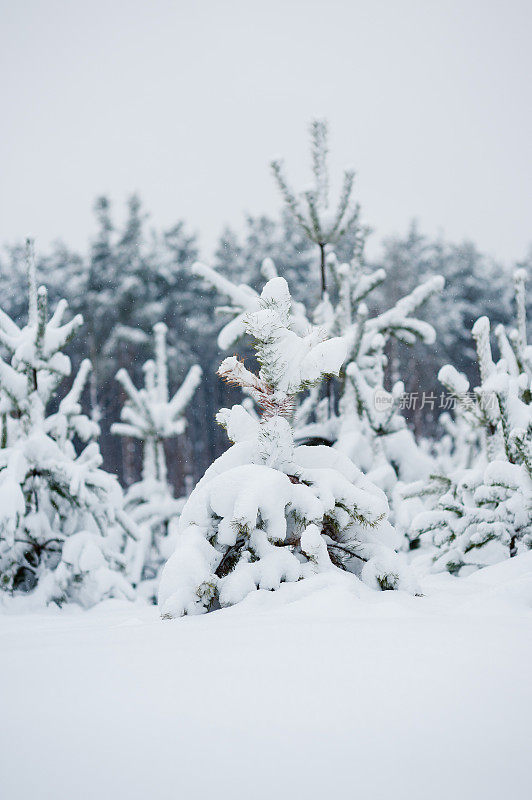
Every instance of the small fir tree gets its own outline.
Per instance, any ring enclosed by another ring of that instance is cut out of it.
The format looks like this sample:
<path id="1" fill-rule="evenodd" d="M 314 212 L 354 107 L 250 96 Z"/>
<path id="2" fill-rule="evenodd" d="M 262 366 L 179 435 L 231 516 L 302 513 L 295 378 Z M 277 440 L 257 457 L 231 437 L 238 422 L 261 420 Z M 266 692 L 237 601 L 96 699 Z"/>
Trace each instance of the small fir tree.
<path id="1" fill-rule="evenodd" d="M 436 548 L 434 562 L 437 569 L 446 569 L 455 574 L 510 557 L 532 547 L 532 348 L 527 342 L 527 331 L 524 270 L 517 270 L 514 276 L 516 311 L 516 326 L 508 333 L 501 324 L 495 329 L 501 358 L 495 364 L 490 341 L 490 324 L 487 317 L 478 318 L 472 332 L 476 347 L 481 382 L 471 393 L 468 380 L 448 364 L 440 370 L 439 379 L 460 406 L 461 414 L 472 432 L 481 432 L 482 450 L 474 465 L 463 466 L 464 461 L 460 448 L 456 454 L 457 467 L 446 475 L 435 474 L 428 483 L 411 487 L 411 493 L 432 497 L 432 508 L 418 515 L 413 521 L 412 535 L 428 538 Z"/>
<path id="2" fill-rule="evenodd" d="M 46 287 L 37 287 L 32 242 L 27 240 L 28 319 L 21 327 L 0 310 L 0 339 L 8 356 L 0 359 L 0 412 L 2 428 L 0 454 L 0 585 L 5 592 L 30 593 L 36 603 L 75 601 L 87 605 L 109 596 L 133 597 L 131 587 L 120 572 L 122 560 L 119 545 L 108 536 L 108 529 L 118 519 L 132 535 L 135 530 L 121 510 L 121 493 L 117 480 L 101 469 L 101 457 L 96 439 L 99 432 L 97 424 L 82 413 L 80 400 L 91 366 L 88 360 L 83 362 L 70 390 L 56 407 L 55 411 L 50 410 L 60 384 L 71 372 L 70 360 L 62 350 L 81 327 L 82 319 L 79 315 L 63 324 L 67 301 L 60 301 L 53 315 L 48 317 Z M 74 446 L 75 437 L 85 445 L 78 456 Z"/>
<path id="3" fill-rule="evenodd" d="M 442 288 L 444 281 L 439 275 L 428 278 L 405 295 L 395 296 L 388 310 L 370 315 L 367 304 L 376 290 L 393 283 L 394 276 L 387 276 L 385 270 L 366 270 L 364 252 L 368 229 L 360 225 L 360 208 L 353 203 L 354 170 L 345 170 L 341 195 L 336 209 L 331 212 L 329 198 L 328 133 L 325 121 L 314 121 L 311 125 L 311 144 L 314 187 L 299 197 L 288 187 L 280 160 L 272 162 L 273 172 L 288 209 L 308 239 L 319 246 L 322 283 L 322 300 L 312 315 L 313 321 L 324 327 L 329 335 L 347 337 L 348 355 L 337 390 L 327 381 L 326 399 L 320 399 L 320 391 L 314 390 L 298 410 L 296 424 L 302 436 L 331 442 L 353 459 L 393 498 L 397 482 L 425 477 L 433 465 L 429 456 L 418 445 L 399 411 L 400 397 L 405 388 L 397 368 L 400 361 L 393 356 L 397 342 L 413 345 L 418 342 L 432 344 L 436 334 L 432 326 L 414 316 L 417 309 Z M 350 247 L 348 259 L 339 262 L 331 248 L 340 248 L 347 241 Z M 385 378 L 393 385 L 392 393 L 384 391 Z"/>
<path id="4" fill-rule="evenodd" d="M 353 459 L 391 496 L 397 481 L 412 480 L 425 474 L 431 463 L 427 455 L 421 451 L 400 412 L 404 386 L 398 375 L 394 375 L 391 393 L 385 389 L 386 367 L 388 363 L 386 352 L 391 341 L 399 341 L 410 346 L 418 341 L 428 344 L 434 343 L 435 335 L 433 326 L 415 316 L 418 309 L 444 285 L 441 276 L 430 277 L 384 312 L 370 315 L 367 304 L 371 295 L 386 279 L 385 270 L 367 271 L 359 257 L 340 265 L 332 253 L 327 260 L 333 277 L 337 300 L 334 304 L 325 302 L 315 313 L 329 334 L 343 336 L 347 343 L 346 367 L 342 370 L 338 411 L 324 415 L 318 409 L 318 397 L 310 397 L 298 417 L 298 425 L 306 435 L 321 436 L 336 443 L 336 447 Z M 307 424 L 313 413 L 316 422 Z"/>
<path id="5" fill-rule="evenodd" d="M 126 556 L 129 564 L 129 577 L 136 586 L 142 581 L 152 581 L 146 588 L 150 590 L 164 561 L 169 555 L 165 548 L 171 522 L 178 518 L 184 503 L 184 499 L 175 499 L 168 483 L 165 449 L 165 441 L 181 435 L 186 427 L 185 410 L 201 380 L 202 369 L 197 365 L 192 366 L 181 386 L 170 399 L 168 381 L 168 356 L 166 342 L 167 327 L 163 322 L 154 325 L 155 361 L 149 360 L 144 365 L 145 387 L 137 391 L 127 371 L 123 368 L 116 375 L 128 399 L 121 412 L 122 422 L 112 425 L 112 433 L 142 441 L 143 455 L 142 479 L 128 488 L 125 497 L 125 508 L 140 530 L 140 540 L 129 544 Z"/>
<path id="6" fill-rule="evenodd" d="M 304 336 L 294 330 L 289 288 L 283 278 L 274 277 L 265 285 L 256 309 L 245 316 L 242 324 L 254 341 L 261 370 L 256 375 L 234 356 L 224 359 L 218 372 L 223 379 L 242 387 L 262 411 L 261 419 L 251 416 L 241 404 L 219 412 L 217 419 L 226 429 L 233 446 L 212 464 L 191 495 L 180 518 L 177 549 L 163 570 L 158 598 L 164 618 L 194 614 L 239 602 L 256 589 L 276 590 L 283 581 L 297 581 L 318 572 L 340 568 L 356 572 L 370 585 L 384 589 L 405 585 L 399 559 L 387 545 L 394 539 L 393 529 L 386 520 L 388 508 L 385 495 L 367 480 L 349 459 L 326 447 L 295 446 L 290 420 L 296 396 L 304 389 L 319 384 L 324 376 L 338 374 L 346 354 L 345 342 L 339 337 L 328 339 L 320 329 L 309 326 Z"/>

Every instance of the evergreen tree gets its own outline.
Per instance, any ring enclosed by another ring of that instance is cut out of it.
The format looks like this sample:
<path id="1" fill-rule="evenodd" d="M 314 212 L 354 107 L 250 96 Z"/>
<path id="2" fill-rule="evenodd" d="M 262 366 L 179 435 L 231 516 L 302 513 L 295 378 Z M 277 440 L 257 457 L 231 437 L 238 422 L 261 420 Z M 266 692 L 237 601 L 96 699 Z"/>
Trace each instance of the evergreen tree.
<path id="1" fill-rule="evenodd" d="M 368 270 L 365 265 L 364 248 L 368 230 L 359 223 L 360 209 L 352 201 L 354 171 L 346 169 L 339 201 L 334 212 L 330 212 L 327 131 L 326 123 L 317 120 L 311 124 L 312 159 L 314 186 L 299 199 L 288 186 L 280 161 L 273 162 L 272 167 L 286 204 L 307 239 L 319 246 L 322 283 L 322 298 L 312 315 L 314 321 L 324 327 L 328 334 L 345 336 L 348 346 L 347 366 L 342 372 L 337 411 L 334 387 L 328 383 L 326 401 L 320 401 L 319 393 L 314 390 L 298 410 L 296 422 L 301 434 L 332 443 L 355 459 L 391 496 L 396 482 L 425 474 L 430 464 L 428 457 L 422 453 L 406 427 L 404 418 L 398 413 L 399 397 L 404 391 L 398 360 L 394 355 L 397 341 L 410 345 L 419 340 L 425 344 L 434 342 L 434 328 L 413 316 L 414 312 L 442 287 L 442 278 L 426 275 L 420 286 L 420 274 L 398 293 L 398 274 L 387 275 L 383 269 Z M 391 302 L 374 305 L 372 315 L 367 307 L 375 290 L 381 287 L 381 300 L 389 282 Z M 344 245 L 343 256 L 349 243 L 349 257 L 340 263 L 331 248 Z M 417 231 L 413 228 L 408 245 L 423 250 Z M 392 395 L 385 391 L 385 378 L 394 388 Z M 385 407 L 378 409 L 375 404 L 378 396 Z M 388 310 L 380 312 L 383 304 Z"/>
<path id="2" fill-rule="evenodd" d="M 141 581 L 152 581 L 146 587 L 149 592 L 162 564 L 169 554 L 164 549 L 171 522 L 179 517 L 184 501 L 174 499 L 168 480 L 165 446 L 165 442 L 182 434 L 186 426 L 186 419 L 182 415 L 201 379 L 201 368 L 197 365 L 192 366 L 178 391 L 170 399 L 168 381 L 168 356 L 166 342 L 167 327 L 163 322 L 154 325 L 155 351 L 155 361 L 149 360 L 144 365 L 144 388 L 137 391 L 126 369 L 121 369 L 116 376 L 128 398 L 121 412 L 122 422 L 112 425 L 112 433 L 140 440 L 143 448 L 142 479 L 129 487 L 125 496 L 125 509 L 136 524 L 140 532 L 139 540 L 130 543 L 126 555 L 129 566 L 128 573 L 134 585 L 138 585 Z"/>
<path id="3" fill-rule="evenodd" d="M 171 365 L 180 361 L 188 367 L 198 359 L 205 361 L 205 350 L 209 351 L 209 336 L 213 328 L 212 305 L 209 314 L 209 297 L 201 297 L 189 267 L 196 254 L 195 238 L 187 234 L 183 223 L 179 222 L 167 231 L 149 233 L 146 228 L 147 216 L 143 211 L 138 197 L 132 196 L 128 203 L 128 213 L 123 227 L 118 231 L 112 221 L 110 203 L 106 198 L 100 198 L 96 205 L 98 231 L 92 245 L 80 310 L 88 321 L 90 350 L 95 369 L 91 395 L 92 408 L 102 427 L 106 463 L 121 475 L 126 485 L 132 484 L 140 477 L 137 465 L 140 460 L 140 453 L 133 440 L 123 436 L 118 447 L 116 439 L 108 437 L 112 420 L 117 418 L 126 396 L 115 391 L 113 377 L 119 369 L 126 369 L 135 383 L 142 380 L 142 363 L 149 358 L 150 332 L 160 319 L 167 324 Z M 183 475 L 178 473 L 179 465 L 176 458 L 170 477 L 174 483 L 183 483 Z M 194 422 L 194 432 L 198 433 L 198 423 Z M 178 379 L 181 375 L 171 375 L 171 379 Z"/>
<path id="4" fill-rule="evenodd" d="M 10 356 L 0 360 L 0 412 L 2 428 L 0 454 L 0 586 L 9 592 L 32 592 L 32 600 L 38 603 L 74 601 L 87 605 L 112 595 L 132 597 L 131 587 L 120 572 L 121 556 L 116 543 L 107 535 L 109 527 L 118 519 L 126 531 L 134 535 L 134 529 L 121 510 L 121 493 L 117 480 L 99 468 L 102 460 L 96 439 L 99 431 L 97 424 L 82 413 L 80 399 L 91 366 L 88 360 L 82 363 L 70 390 L 51 414 L 49 408 L 63 379 L 70 374 L 71 364 L 63 349 L 80 328 L 83 320 L 79 315 L 63 324 L 67 303 L 62 299 L 49 319 L 47 289 L 43 286 L 37 288 L 32 242 L 27 243 L 27 285 L 28 307 L 27 323 L 20 327 L 4 311 L 0 312 L 0 339 Z M 78 456 L 74 446 L 75 437 L 85 444 Z"/>
<path id="5" fill-rule="evenodd" d="M 437 421 L 442 410 L 438 404 L 432 409 L 420 403 L 422 393 L 437 395 L 442 392 L 437 380 L 438 369 L 445 363 L 452 363 L 472 381 L 476 373 L 475 352 L 468 334 L 477 317 L 487 313 L 495 323 L 507 323 L 511 313 L 511 298 L 507 289 L 509 275 L 501 266 L 485 256 L 470 242 L 456 244 L 423 236 L 413 222 L 406 234 L 385 239 L 382 256 L 375 260 L 374 266 L 385 270 L 388 279 L 373 293 L 372 310 L 393 305 L 406 293 L 412 291 L 419 282 L 427 279 L 430 274 L 441 274 L 445 279 L 447 291 L 436 293 L 428 299 L 425 311 L 426 318 L 430 319 L 436 332 L 435 344 L 429 349 L 417 342 L 406 348 L 398 339 L 391 339 L 387 346 L 386 380 L 391 386 L 399 376 L 404 377 L 405 391 L 418 397 L 404 413 L 418 435 L 431 436 L 439 435 Z"/>
<path id="6" fill-rule="evenodd" d="M 349 264 L 339 264 L 331 258 L 331 269 L 338 287 L 338 302 L 328 313 L 327 330 L 340 333 L 348 340 L 348 354 L 338 414 L 329 417 L 327 434 L 339 448 L 353 459 L 365 459 L 359 466 L 365 467 L 372 479 L 391 495 L 397 480 L 408 480 L 425 475 L 430 466 L 430 459 L 421 450 L 406 425 L 401 409 L 405 388 L 398 371 L 393 376 L 391 391 L 385 389 L 385 378 L 392 342 L 398 342 L 410 346 L 418 342 L 433 344 L 436 336 L 432 325 L 418 318 L 415 312 L 444 285 L 441 276 L 432 276 L 400 298 L 388 309 L 370 316 L 367 305 L 373 291 L 386 282 L 388 275 L 382 270 L 366 271 L 356 259 Z"/>
<path id="7" fill-rule="evenodd" d="M 246 315 L 243 325 L 255 343 L 260 370 L 257 376 L 234 356 L 224 359 L 217 374 L 244 389 L 263 412 L 259 420 L 240 405 L 219 411 L 218 421 L 224 426 L 233 445 L 207 471 L 188 500 L 180 519 L 177 549 L 163 570 L 158 598 L 164 618 L 201 613 L 217 607 L 235 604 L 257 589 L 276 590 L 284 581 L 297 581 L 316 573 L 339 568 L 357 573 L 370 585 L 385 590 L 407 585 L 400 562 L 386 543 L 394 540 L 393 530 L 386 520 L 387 506 L 386 496 L 361 474 L 351 461 L 327 447 L 296 447 L 289 421 L 296 395 L 309 386 L 317 385 L 324 376 L 338 373 L 346 353 L 346 343 L 340 338 L 327 339 L 319 329 L 310 327 L 303 336 L 294 329 L 289 288 L 283 278 L 273 277 L 264 287 L 255 310 Z"/>
<path id="8" fill-rule="evenodd" d="M 487 317 L 480 317 L 473 327 L 480 377 L 480 384 L 470 393 L 468 379 L 448 364 L 439 373 L 440 380 L 460 406 L 462 415 L 472 431 L 479 431 L 482 435 L 483 445 L 481 454 L 472 466 L 457 453 L 457 466 L 447 474 L 435 474 L 427 484 L 410 487 L 410 493 L 430 496 L 433 507 L 414 518 L 411 535 L 429 538 L 436 549 L 434 560 L 436 568 L 456 573 L 492 563 L 532 547 L 532 348 L 527 341 L 525 286 L 525 270 L 517 270 L 514 277 L 516 312 L 515 327 L 508 333 L 501 324 L 495 330 L 501 359 L 495 364 L 490 341 L 490 324 Z"/>

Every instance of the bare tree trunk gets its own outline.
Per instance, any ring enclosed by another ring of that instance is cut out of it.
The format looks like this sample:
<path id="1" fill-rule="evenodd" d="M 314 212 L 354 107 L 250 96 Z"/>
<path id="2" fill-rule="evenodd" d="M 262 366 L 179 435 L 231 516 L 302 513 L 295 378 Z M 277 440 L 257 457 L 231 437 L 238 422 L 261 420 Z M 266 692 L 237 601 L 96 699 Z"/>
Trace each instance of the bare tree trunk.
<path id="1" fill-rule="evenodd" d="M 327 291 L 326 276 L 325 243 L 319 243 L 320 253 L 320 260 L 321 282 L 321 297 L 323 301 L 324 296 Z"/>
<path id="2" fill-rule="evenodd" d="M 320 255 L 321 292 L 322 302 L 327 292 L 325 248 L 325 243 L 319 243 Z M 328 400 L 329 412 L 329 416 L 333 415 L 335 411 L 334 402 L 334 389 L 332 379 L 327 376 L 325 383 L 325 396 Z"/>

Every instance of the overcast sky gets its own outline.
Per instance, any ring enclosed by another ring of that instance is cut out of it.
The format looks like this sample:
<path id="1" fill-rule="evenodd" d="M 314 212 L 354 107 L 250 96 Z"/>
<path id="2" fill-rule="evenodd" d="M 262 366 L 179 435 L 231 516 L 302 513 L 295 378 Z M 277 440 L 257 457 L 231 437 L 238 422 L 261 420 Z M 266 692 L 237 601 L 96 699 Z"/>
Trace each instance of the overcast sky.
<path id="1" fill-rule="evenodd" d="M 327 116 L 331 125 L 334 168 L 353 164 L 358 172 L 357 192 L 366 220 L 380 236 L 403 230 L 414 215 L 429 233 L 441 230 L 454 239 L 470 237 L 483 249 L 507 260 L 523 257 L 532 238 L 532 124 L 531 79 L 532 3 L 528 0 L 326 0 L 242 0 L 144 0 L 23 0 L 0 0 L 2 15 L 0 51 L 2 84 L 0 241 L 14 241 L 30 232 L 43 248 L 57 236 L 81 248 L 93 229 L 91 206 L 96 195 L 107 192 L 119 207 L 131 191 L 139 191 L 157 226 L 184 217 L 210 248 L 224 224 L 240 225 L 244 213 L 274 212 L 280 204 L 267 166 L 271 157 L 282 153 L 295 183 L 308 182 L 307 123 L 312 116 Z"/>

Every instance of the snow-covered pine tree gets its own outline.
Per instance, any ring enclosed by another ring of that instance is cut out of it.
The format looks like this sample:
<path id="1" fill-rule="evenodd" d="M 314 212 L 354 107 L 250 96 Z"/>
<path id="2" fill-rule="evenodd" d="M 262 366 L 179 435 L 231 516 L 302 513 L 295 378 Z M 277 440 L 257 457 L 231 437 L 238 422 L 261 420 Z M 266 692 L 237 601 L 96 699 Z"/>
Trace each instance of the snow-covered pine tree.
<path id="1" fill-rule="evenodd" d="M 135 529 L 121 509 L 121 490 L 115 478 L 100 469 L 101 458 L 96 438 L 99 432 L 97 424 L 82 413 L 80 400 L 91 366 L 88 360 L 82 363 L 70 390 L 51 412 L 49 406 L 54 402 L 59 385 L 71 372 L 70 360 L 62 351 L 84 321 L 79 315 L 63 324 L 67 303 L 61 300 L 49 319 L 46 287 L 37 287 L 32 241 L 27 241 L 28 316 L 26 325 L 20 326 L 0 310 L 0 341 L 6 353 L 0 360 L 0 414 L 2 427 L 0 453 L 0 587 L 10 593 L 31 593 L 31 603 L 75 601 L 87 606 L 109 596 L 134 596 L 131 587 L 121 572 L 122 561 L 119 549 L 107 534 L 109 527 L 118 519 L 132 535 Z M 78 456 L 74 446 L 74 437 L 85 444 Z"/>
<path id="2" fill-rule="evenodd" d="M 506 325 L 511 318 L 512 297 L 508 293 L 509 275 L 505 269 L 482 254 L 469 242 L 455 244 L 439 238 L 433 239 L 422 234 L 414 220 L 404 235 L 386 238 L 376 263 L 386 271 L 387 279 L 372 295 L 374 308 L 388 308 L 394 305 L 400 297 L 414 289 L 425 276 L 437 273 L 445 278 L 445 291 L 435 294 L 429 301 L 424 312 L 425 318 L 430 320 L 436 332 L 437 347 L 428 349 L 421 343 L 405 348 L 392 339 L 386 350 L 389 361 L 387 372 L 389 376 L 404 375 L 406 392 L 418 392 L 420 385 L 428 393 L 441 394 L 441 387 L 436 380 L 441 363 L 452 363 L 471 380 L 476 379 L 475 349 L 469 333 L 475 321 L 489 307 L 491 319 Z M 418 407 L 410 410 L 408 415 L 417 432 L 434 435 L 437 416 Z"/>
<path id="3" fill-rule="evenodd" d="M 434 409 L 435 395 L 418 391 L 408 395 L 394 363 L 391 370 L 393 383 L 390 391 L 385 390 L 385 372 L 394 343 L 399 342 L 412 346 L 417 342 L 432 344 L 435 338 L 433 326 L 416 317 L 416 312 L 428 299 L 442 288 L 443 280 L 439 275 L 426 280 L 384 312 L 369 317 L 365 300 L 376 287 L 376 273 L 365 273 L 357 263 L 331 267 L 333 274 L 341 273 L 337 279 L 346 282 L 339 295 L 347 300 L 335 308 L 333 330 L 344 330 L 350 349 L 340 394 L 338 413 L 330 416 L 321 426 L 336 443 L 335 447 L 350 457 L 389 497 L 391 508 L 391 518 L 398 532 L 402 535 L 405 547 L 409 546 L 407 533 L 413 514 L 420 509 L 413 501 L 406 502 L 400 491 L 404 483 L 427 478 L 435 468 L 435 462 L 427 443 L 417 441 L 403 414 L 403 408 L 424 403 L 426 396 Z M 350 295 L 353 299 L 351 316 L 347 312 Z M 320 424 L 307 426 L 307 431 L 319 430 Z"/>
<path id="4" fill-rule="evenodd" d="M 87 332 L 86 340 L 93 368 L 90 381 L 92 411 L 100 421 L 102 431 L 100 443 L 105 462 L 128 485 L 139 479 L 135 449 L 130 438 L 110 436 L 110 426 L 118 417 L 126 397 L 113 381 L 119 368 L 126 368 L 135 384 L 142 383 L 142 364 L 151 356 L 151 330 L 158 321 L 163 321 L 169 326 L 168 349 L 189 366 L 197 360 L 207 363 L 216 359 L 212 345 L 212 303 L 206 293 L 201 294 L 197 282 L 190 271 L 190 265 L 197 256 L 195 239 L 187 233 L 184 223 L 178 222 L 168 230 L 150 229 L 147 223 L 149 218 L 137 197 L 132 195 L 127 204 L 127 211 L 122 227 L 114 224 L 110 201 L 103 196 L 96 202 L 97 230 L 79 277 L 75 276 L 65 287 L 70 307 L 83 315 Z M 77 363 L 80 348 L 74 342 L 69 348 Z M 201 410 L 191 421 L 196 433 L 198 428 Z M 65 276 L 64 264 L 57 274 Z M 201 441 L 196 448 L 201 452 Z"/>
<path id="5" fill-rule="evenodd" d="M 296 425 L 302 428 L 314 417 L 313 425 L 301 434 L 333 442 L 367 472 L 391 497 L 397 480 L 412 480 L 427 475 L 431 463 L 427 454 L 421 451 L 397 407 L 403 387 L 392 363 L 392 381 L 395 387 L 391 394 L 384 390 L 385 370 L 390 344 L 396 341 L 412 344 L 418 341 L 429 344 L 434 342 L 435 334 L 433 327 L 413 316 L 419 307 L 444 285 L 443 277 L 433 276 L 396 301 L 387 311 L 369 316 L 367 297 L 387 280 L 385 270 L 365 270 L 364 248 L 368 230 L 360 224 L 360 207 L 353 202 L 354 170 L 345 170 L 339 201 L 332 211 L 329 197 L 330 181 L 328 167 L 328 132 L 326 121 L 316 120 L 311 123 L 311 146 L 314 187 L 298 197 L 288 186 L 280 159 L 272 162 L 272 170 L 287 207 L 307 237 L 319 246 L 322 288 L 322 300 L 311 317 L 332 336 L 345 336 L 348 342 L 348 357 L 341 378 L 339 410 L 336 414 L 333 388 L 328 385 L 326 401 L 321 401 L 318 391 L 313 391 L 297 412 Z M 331 248 L 340 246 L 343 239 L 349 239 L 350 259 L 340 264 Z"/>
<path id="6" fill-rule="evenodd" d="M 389 546 L 394 540 L 394 531 L 386 520 L 388 509 L 385 494 L 367 480 L 348 458 L 326 446 L 295 446 L 290 421 L 294 400 L 304 388 L 317 385 L 324 376 L 338 374 L 347 352 L 342 338 L 328 339 L 320 329 L 310 326 L 302 336 L 292 328 L 291 300 L 286 280 L 274 276 L 264 287 L 256 309 L 248 313 L 242 321 L 247 333 L 253 338 L 260 367 L 258 376 L 234 356 L 224 359 L 217 374 L 244 389 L 263 411 L 260 420 L 250 415 L 241 404 L 220 411 L 217 419 L 226 429 L 233 446 L 212 464 L 189 498 L 180 518 L 177 548 L 163 570 L 158 597 L 163 617 L 171 618 L 235 604 L 257 589 L 277 590 L 283 581 L 297 581 L 318 572 L 340 568 L 355 572 L 375 588 L 390 589 L 406 585 L 399 558 Z"/>
<path id="7" fill-rule="evenodd" d="M 116 377 L 124 389 L 127 399 L 121 413 L 122 422 L 114 424 L 111 430 L 115 434 L 133 438 L 142 442 L 143 454 L 142 479 L 129 487 L 125 496 L 125 510 L 137 525 L 140 533 L 139 540 L 130 542 L 126 551 L 129 578 L 136 587 L 145 581 L 144 588 L 154 597 L 154 582 L 162 565 L 171 553 L 164 548 L 168 541 L 170 523 L 178 518 L 185 502 L 184 498 L 175 499 L 168 483 L 165 449 L 165 441 L 181 435 L 187 426 L 184 412 L 201 380 L 202 369 L 197 365 L 192 366 L 180 387 L 170 399 L 168 380 L 168 356 L 166 342 L 167 326 L 161 322 L 154 325 L 155 361 L 149 359 L 144 365 L 144 388 L 137 390 L 127 371 L 121 368 Z"/>
<path id="8" fill-rule="evenodd" d="M 495 332 L 501 358 L 495 364 L 490 341 L 490 324 L 487 317 L 479 318 L 473 328 L 481 383 L 471 393 L 468 380 L 448 364 L 440 370 L 439 379 L 460 405 L 461 414 L 473 431 L 481 431 L 483 442 L 482 452 L 474 465 L 461 466 L 462 454 L 456 453 L 459 466 L 447 475 L 435 474 L 427 484 L 412 487 L 411 493 L 424 494 L 432 498 L 433 508 L 418 515 L 413 522 L 411 535 L 429 538 L 437 549 L 434 559 L 436 569 L 446 569 L 455 574 L 498 561 L 532 547 L 532 348 L 527 341 L 527 330 L 524 270 L 517 270 L 514 275 L 516 311 L 516 325 L 508 334 L 501 324 Z"/>
<path id="9" fill-rule="evenodd" d="M 338 414 L 330 414 L 325 424 L 313 425 L 310 429 L 316 435 L 321 427 L 325 436 L 336 442 L 336 447 L 346 454 L 368 473 L 370 477 L 391 495 L 397 481 L 410 481 L 426 475 L 432 463 L 428 455 L 419 447 L 400 412 L 400 405 L 403 399 L 404 385 L 397 374 L 392 376 L 393 384 L 391 392 L 385 391 L 385 371 L 388 361 L 386 351 L 390 341 L 396 340 L 409 345 L 419 342 L 431 345 L 435 339 L 434 327 L 415 316 L 418 309 L 435 293 L 443 288 L 443 278 L 433 275 L 385 311 L 370 316 L 367 304 L 371 293 L 387 279 L 384 270 L 366 271 L 358 257 L 349 263 L 339 264 L 331 254 L 328 265 L 336 287 L 338 302 L 322 309 L 321 316 L 330 335 L 342 335 L 348 343 L 348 352 L 340 395 Z M 310 401 L 306 411 L 312 410 Z"/>

